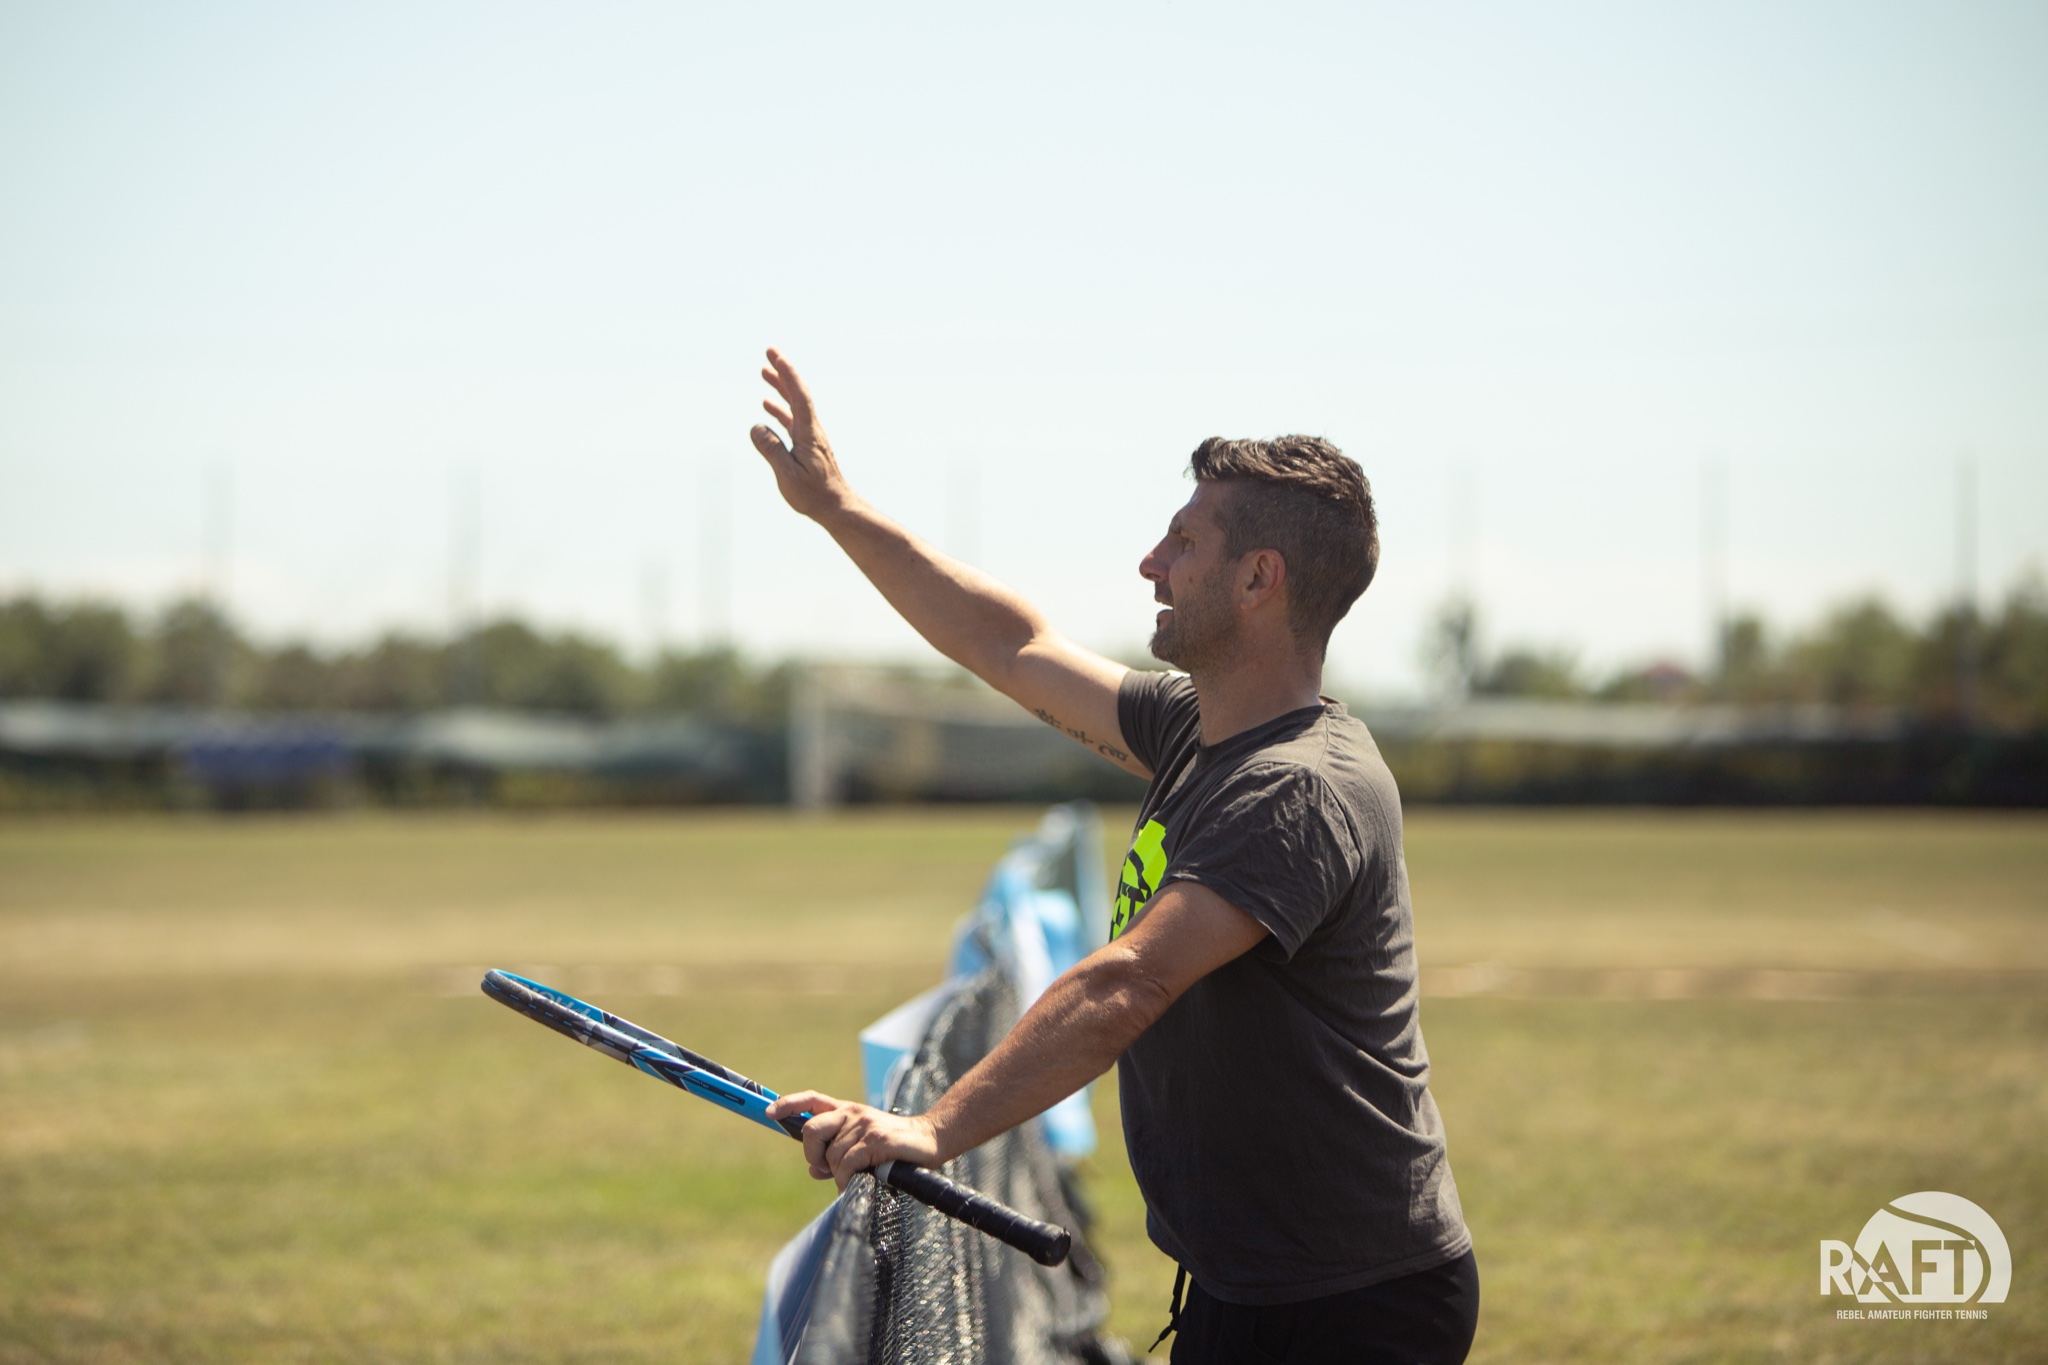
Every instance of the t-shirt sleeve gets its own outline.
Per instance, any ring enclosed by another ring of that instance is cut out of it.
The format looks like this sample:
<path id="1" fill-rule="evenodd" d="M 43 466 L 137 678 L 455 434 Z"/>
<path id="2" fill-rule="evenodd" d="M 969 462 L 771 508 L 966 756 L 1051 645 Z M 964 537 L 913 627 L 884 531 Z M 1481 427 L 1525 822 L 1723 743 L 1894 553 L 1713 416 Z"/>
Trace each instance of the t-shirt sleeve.
<path id="1" fill-rule="evenodd" d="M 1165 756 L 1190 738 L 1199 721 L 1199 708 L 1192 683 L 1185 675 L 1135 669 L 1125 674 L 1118 691 L 1118 720 L 1125 741 L 1134 756 L 1156 774 Z"/>
<path id="2" fill-rule="evenodd" d="M 1177 852 L 1162 875 L 1162 885 L 1177 880 L 1193 881 L 1209 888 L 1265 926 L 1286 958 L 1291 959 L 1307 939 L 1344 900 L 1364 867 L 1364 852 L 1323 779 L 1313 772 L 1293 765 L 1243 769 L 1225 782 L 1181 833 Z"/>

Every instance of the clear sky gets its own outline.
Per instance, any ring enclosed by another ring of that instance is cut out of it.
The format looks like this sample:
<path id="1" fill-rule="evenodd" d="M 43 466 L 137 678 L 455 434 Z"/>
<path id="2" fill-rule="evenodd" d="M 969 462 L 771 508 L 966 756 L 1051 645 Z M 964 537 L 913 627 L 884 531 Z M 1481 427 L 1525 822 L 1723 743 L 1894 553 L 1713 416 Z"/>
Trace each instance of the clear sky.
<path id="1" fill-rule="evenodd" d="M 1415 687 L 1421 623 L 1461 573 L 1474 579 L 1495 642 L 1570 643 L 1595 665 L 1703 651 L 1702 468 L 1726 469 L 1732 597 L 1789 624 L 1865 588 L 1922 612 L 1954 589 L 1956 461 L 1969 452 L 1981 487 L 1981 578 L 1991 588 L 2048 557 L 2048 5 L 1959 3 L 1202 6 L 194 4 L 0 4 L 0 586 L 156 603 L 205 579 L 209 490 L 225 506 L 228 600 L 259 634 L 346 643 L 387 625 L 444 629 L 472 487 L 479 604 L 644 644 L 718 629 L 757 650 L 910 657 L 916 644 L 819 533 L 783 510 L 748 444 L 760 348 L 780 344 L 806 372 L 847 469 L 880 506 L 1021 587 L 1082 641 L 1128 652 L 1151 625 L 1135 563 L 1183 496 L 1186 453 L 1207 434 L 1323 433 L 1365 463 L 1384 518 L 1381 577 L 1332 645 L 1336 673 L 1386 691 Z"/>

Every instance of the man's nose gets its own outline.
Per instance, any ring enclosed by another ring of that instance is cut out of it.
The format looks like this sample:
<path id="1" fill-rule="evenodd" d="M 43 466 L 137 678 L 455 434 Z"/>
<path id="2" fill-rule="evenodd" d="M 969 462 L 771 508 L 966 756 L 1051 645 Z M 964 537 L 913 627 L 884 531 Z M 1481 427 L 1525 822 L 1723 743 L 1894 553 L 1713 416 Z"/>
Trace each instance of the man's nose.
<path id="1" fill-rule="evenodd" d="M 1161 553 L 1161 546 L 1156 545 L 1141 559 L 1138 569 L 1141 577 L 1150 582 L 1159 583 L 1166 579 L 1166 566 Z"/>

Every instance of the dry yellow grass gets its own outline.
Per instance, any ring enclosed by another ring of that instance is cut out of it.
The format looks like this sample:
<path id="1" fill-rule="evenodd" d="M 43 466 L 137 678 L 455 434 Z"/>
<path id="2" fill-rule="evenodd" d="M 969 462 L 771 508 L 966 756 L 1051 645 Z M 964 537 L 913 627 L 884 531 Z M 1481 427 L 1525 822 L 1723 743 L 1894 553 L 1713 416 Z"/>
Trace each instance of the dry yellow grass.
<path id="1" fill-rule="evenodd" d="M 468 969 L 483 963 L 540 967 L 776 1083 L 854 1087 L 856 1029 L 936 976 L 950 926 L 1029 811 L 863 813 L 809 824 L 769 813 L 610 817 L 19 821 L 0 825 L 0 1361 L 744 1360 L 768 1256 L 824 1199 L 782 1144 L 549 1038 L 474 995 Z M 1902 996 L 1846 1000 L 1441 998 L 1424 1006 L 1438 1086 L 1486 1285 L 1479 1361 L 2024 1360 L 2047 1333 L 2048 1005 L 2024 974 L 2048 968 L 2048 823 L 2032 816 L 1421 814 L 1408 846 L 1425 964 L 1558 973 L 1615 970 L 1883 972 Z M 1852 1236 L 1881 1201 L 1919 1187 L 1965 1193 L 1998 1216 L 2017 1254 L 2013 1299 L 1986 1324 L 1844 1324 L 1814 1291 L 1817 1240 Z M 1117 1329 L 1148 1341 L 1161 1319 L 1172 1268 L 1150 1249 L 1104 1095 L 1100 1241 L 1118 1277 Z M 1958 997 L 1955 983 L 2008 981 L 2018 985 Z"/>

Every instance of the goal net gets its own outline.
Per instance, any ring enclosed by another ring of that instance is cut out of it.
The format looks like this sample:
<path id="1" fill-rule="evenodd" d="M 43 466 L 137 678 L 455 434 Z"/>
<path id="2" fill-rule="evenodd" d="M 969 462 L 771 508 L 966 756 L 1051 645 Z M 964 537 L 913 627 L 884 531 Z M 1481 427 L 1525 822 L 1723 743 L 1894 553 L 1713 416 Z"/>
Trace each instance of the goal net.
<path id="1" fill-rule="evenodd" d="M 792 805 L 813 810 L 850 802 L 921 800 L 1034 801 L 1082 798 L 1136 802 L 1144 784 L 963 672 L 816 664 L 803 666 L 793 678 L 789 734 L 789 784 Z"/>

